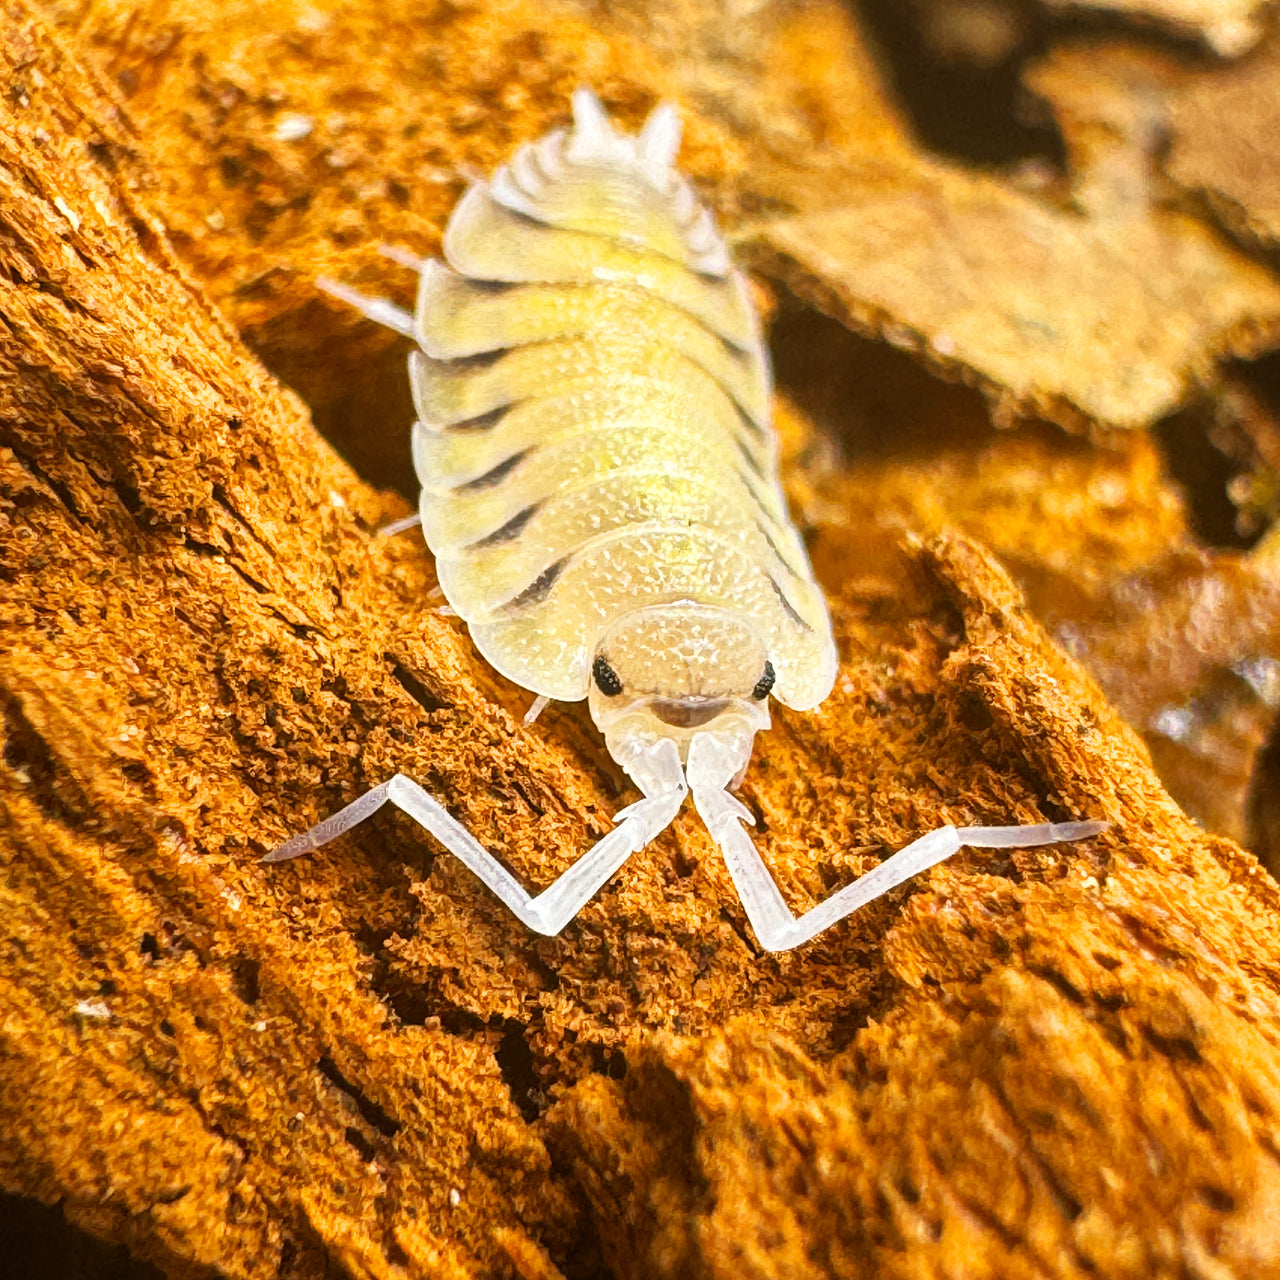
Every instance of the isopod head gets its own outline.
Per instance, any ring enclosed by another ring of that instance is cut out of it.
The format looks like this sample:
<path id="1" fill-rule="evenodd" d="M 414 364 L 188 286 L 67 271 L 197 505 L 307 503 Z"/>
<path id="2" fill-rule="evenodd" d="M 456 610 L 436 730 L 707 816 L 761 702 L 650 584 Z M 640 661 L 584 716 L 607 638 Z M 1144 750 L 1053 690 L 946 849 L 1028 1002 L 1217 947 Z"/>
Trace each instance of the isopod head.
<path id="1" fill-rule="evenodd" d="M 768 699 L 774 676 L 766 645 L 749 620 L 730 610 L 686 600 L 631 610 L 607 629 L 596 649 L 588 698 L 590 712 L 614 758 L 624 765 L 637 751 L 664 738 L 674 742 L 684 763 L 695 734 L 712 734 L 722 740 L 745 769 L 756 731 L 770 727 Z"/>

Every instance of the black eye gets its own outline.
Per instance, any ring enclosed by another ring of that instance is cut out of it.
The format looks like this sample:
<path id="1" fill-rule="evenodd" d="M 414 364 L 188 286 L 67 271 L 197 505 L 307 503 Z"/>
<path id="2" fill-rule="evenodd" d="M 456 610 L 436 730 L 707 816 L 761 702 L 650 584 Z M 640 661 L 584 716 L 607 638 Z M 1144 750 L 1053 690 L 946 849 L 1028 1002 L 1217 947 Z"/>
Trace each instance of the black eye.
<path id="1" fill-rule="evenodd" d="M 622 692 L 622 682 L 616 673 L 603 656 L 597 656 L 593 664 L 592 673 L 597 686 L 603 694 L 609 697 L 614 697 Z"/>
<path id="2" fill-rule="evenodd" d="M 776 674 L 770 661 L 766 661 L 764 672 L 752 691 L 752 697 L 757 700 L 763 700 L 768 696 L 775 682 Z"/>

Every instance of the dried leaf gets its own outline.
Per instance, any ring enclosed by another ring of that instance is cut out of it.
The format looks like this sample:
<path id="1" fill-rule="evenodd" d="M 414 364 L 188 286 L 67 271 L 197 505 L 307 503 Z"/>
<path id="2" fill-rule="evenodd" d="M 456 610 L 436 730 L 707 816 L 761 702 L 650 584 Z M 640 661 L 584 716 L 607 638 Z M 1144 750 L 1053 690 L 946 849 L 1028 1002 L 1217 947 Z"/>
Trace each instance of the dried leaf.
<path id="1" fill-rule="evenodd" d="M 1221 224 L 1244 244 L 1274 253 L 1280 246 L 1280 156 L 1273 142 L 1280 132 L 1280 55 L 1274 40 L 1259 55 L 1238 66 L 1195 77 L 1171 95 L 1168 108 L 1168 146 L 1162 168 L 1175 184 L 1200 200 Z"/>
<path id="2" fill-rule="evenodd" d="M 1187 810 L 1207 827 L 1248 843 L 1251 793 L 1261 773 L 1260 758 L 1276 725 L 1280 695 L 1280 581 L 1262 564 L 1244 555 L 1173 553 L 1147 570 L 1120 578 L 1098 597 L 1065 613 L 1041 598 L 1038 610 L 1062 645 L 1083 660 L 1131 723 L 1142 730 L 1163 779 Z"/>
<path id="3" fill-rule="evenodd" d="M 1084 153 L 1079 167 L 1089 165 L 1088 151 L 1100 138 L 1116 132 L 1134 140 L 1145 137 L 1166 181 L 1160 189 L 1172 201 L 1218 224 L 1246 250 L 1272 254 L 1280 240 L 1280 159 L 1272 142 L 1280 126 L 1280 56 L 1273 40 L 1243 64 L 1199 70 L 1158 49 L 1126 42 L 1093 40 L 1061 46 L 1029 73 L 1030 84 L 1051 101 L 1071 144 Z"/>
<path id="4" fill-rule="evenodd" d="M 782 414 L 792 500 L 816 527 L 853 527 L 870 546 L 892 529 L 920 532 L 960 529 L 992 548 L 1027 591 L 1029 605 L 1063 647 L 1081 660 L 1149 746 L 1163 780 L 1179 803 L 1206 826 L 1269 853 L 1272 829 L 1252 813 L 1269 772 L 1263 760 L 1280 714 L 1280 577 L 1264 555 L 1196 548 L 1188 505 L 1167 470 L 1161 446 L 1150 433 L 1114 432 L 1088 443 L 1043 426 L 993 434 L 973 393 L 926 379 L 901 357 L 894 361 L 800 312 L 785 312 L 774 329 L 782 385 L 798 389 L 810 418 Z M 814 424 L 837 439 L 844 457 L 834 461 L 815 447 Z M 879 389 L 866 420 L 853 416 L 849 407 L 868 383 Z M 1187 429 L 1204 432 L 1204 423 L 1188 414 Z"/>
<path id="5" fill-rule="evenodd" d="M 1149 425 L 1177 407 L 1225 356 L 1255 354 L 1280 341 L 1280 283 L 1266 268 L 1224 245 L 1213 231 L 1188 215 L 1159 207 L 1148 178 L 1155 141 L 1148 131 L 1090 133 L 1087 145 L 1076 145 L 1068 202 L 927 157 L 906 142 L 831 158 L 817 176 L 803 155 L 756 156 L 749 176 L 757 189 L 796 205 L 797 213 L 763 223 L 755 230 L 755 263 L 799 295 L 861 333 L 877 335 L 914 352 L 932 366 L 981 386 L 1001 413 L 1040 416 L 1076 428 L 1082 421 L 1127 428 Z M 1053 96 L 1040 76 L 1039 91 Z"/>
<path id="6" fill-rule="evenodd" d="M 1086 13 L 1123 16 L 1138 25 L 1161 28 L 1174 35 L 1199 39 L 1222 58 L 1238 57 L 1252 48 L 1264 35 L 1267 4 L 1266 0 L 1041 0 L 1047 8 L 1070 14 Z"/>

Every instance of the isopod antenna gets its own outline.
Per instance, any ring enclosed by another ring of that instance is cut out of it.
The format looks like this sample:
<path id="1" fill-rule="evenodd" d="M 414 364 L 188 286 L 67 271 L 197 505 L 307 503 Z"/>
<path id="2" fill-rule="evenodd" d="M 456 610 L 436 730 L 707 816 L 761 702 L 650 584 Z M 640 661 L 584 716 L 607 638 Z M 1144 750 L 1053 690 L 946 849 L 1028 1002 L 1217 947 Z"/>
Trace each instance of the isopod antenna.
<path id="1" fill-rule="evenodd" d="M 687 789 L 675 743 L 662 739 L 646 751 L 642 759 L 632 759 L 629 771 L 645 797 L 614 815 L 617 826 L 542 892 L 532 897 L 509 871 L 423 788 L 401 773 L 367 792 L 334 815 L 269 852 L 260 860 L 265 863 L 279 863 L 310 852 L 341 836 L 390 802 L 412 817 L 472 871 L 530 930 L 556 936 L 628 859 L 660 834 L 672 822 L 686 798 Z"/>
<path id="2" fill-rule="evenodd" d="M 726 791 L 738 766 L 737 758 L 712 734 L 698 734 L 689 750 L 687 776 L 696 808 L 721 851 L 756 937 L 767 951 L 784 951 L 797 947 L 901 883 L 943 861 L 964 846 L 996 848 L 1031 847 L 1088 838 L 1108 829 L 1110 822 L 1094 821 L 995 827 L 941 827 L 917 839 L 867 873 L 798 918 L 790 911 L 760 854 L 741 823 L 754 824 L 750 811 Z"/>

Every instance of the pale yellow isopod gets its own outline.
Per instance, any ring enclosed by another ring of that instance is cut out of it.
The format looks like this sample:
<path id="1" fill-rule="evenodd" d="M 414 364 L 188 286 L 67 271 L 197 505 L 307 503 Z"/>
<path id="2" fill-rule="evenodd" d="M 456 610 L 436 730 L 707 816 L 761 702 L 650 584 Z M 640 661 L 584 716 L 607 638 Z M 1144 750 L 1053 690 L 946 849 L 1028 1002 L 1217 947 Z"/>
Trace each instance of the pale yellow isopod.
<path id="1" fill-rule="evenodd" d="M 673 106 L 659 105 L 636 138 L 618 133 L 589 89 L 574 93 L 572 126 L 524 147 L 487 182 L 474 183 L 454 211 L 444 236 L 444 263 L 418 263 L 420 286 L 414 315 L 331 282 L 324 287 L 417 341 L 409 366 L 416 411 L 412 453 L 421 485 L 420 520 L 446 597 L 491 665 L 543 699 L 587 700 L 610 751 L 644 796 L 616 817 L 620 824 L 546 890 L 533 897 L 423 789 L 400 774 L 264 858 L 277 862 L 317 848 L 390 801 L 414 817 L 475 872 L 529 928 L 558 934 L 625 861 L 672 822 L 688 792 L 721 850 L 757 938 L 770 951 L 792 948 L 964 845 L 1020 847 L 1083 838 L 1105 828 L 1099 822 L 938 829 L 922 837 L 797 920 L 740 823 L 753 820 L 731 793 L 748 765 L 756 731 L 769 727 L 769 696 L 798 711 L 816 707 L 832 689 L 838 661 L 827 606 L 785 507 L 770 420 L 771 374 L 755 308 L 710 214 L 674 167 L 681 125 Z"/>

